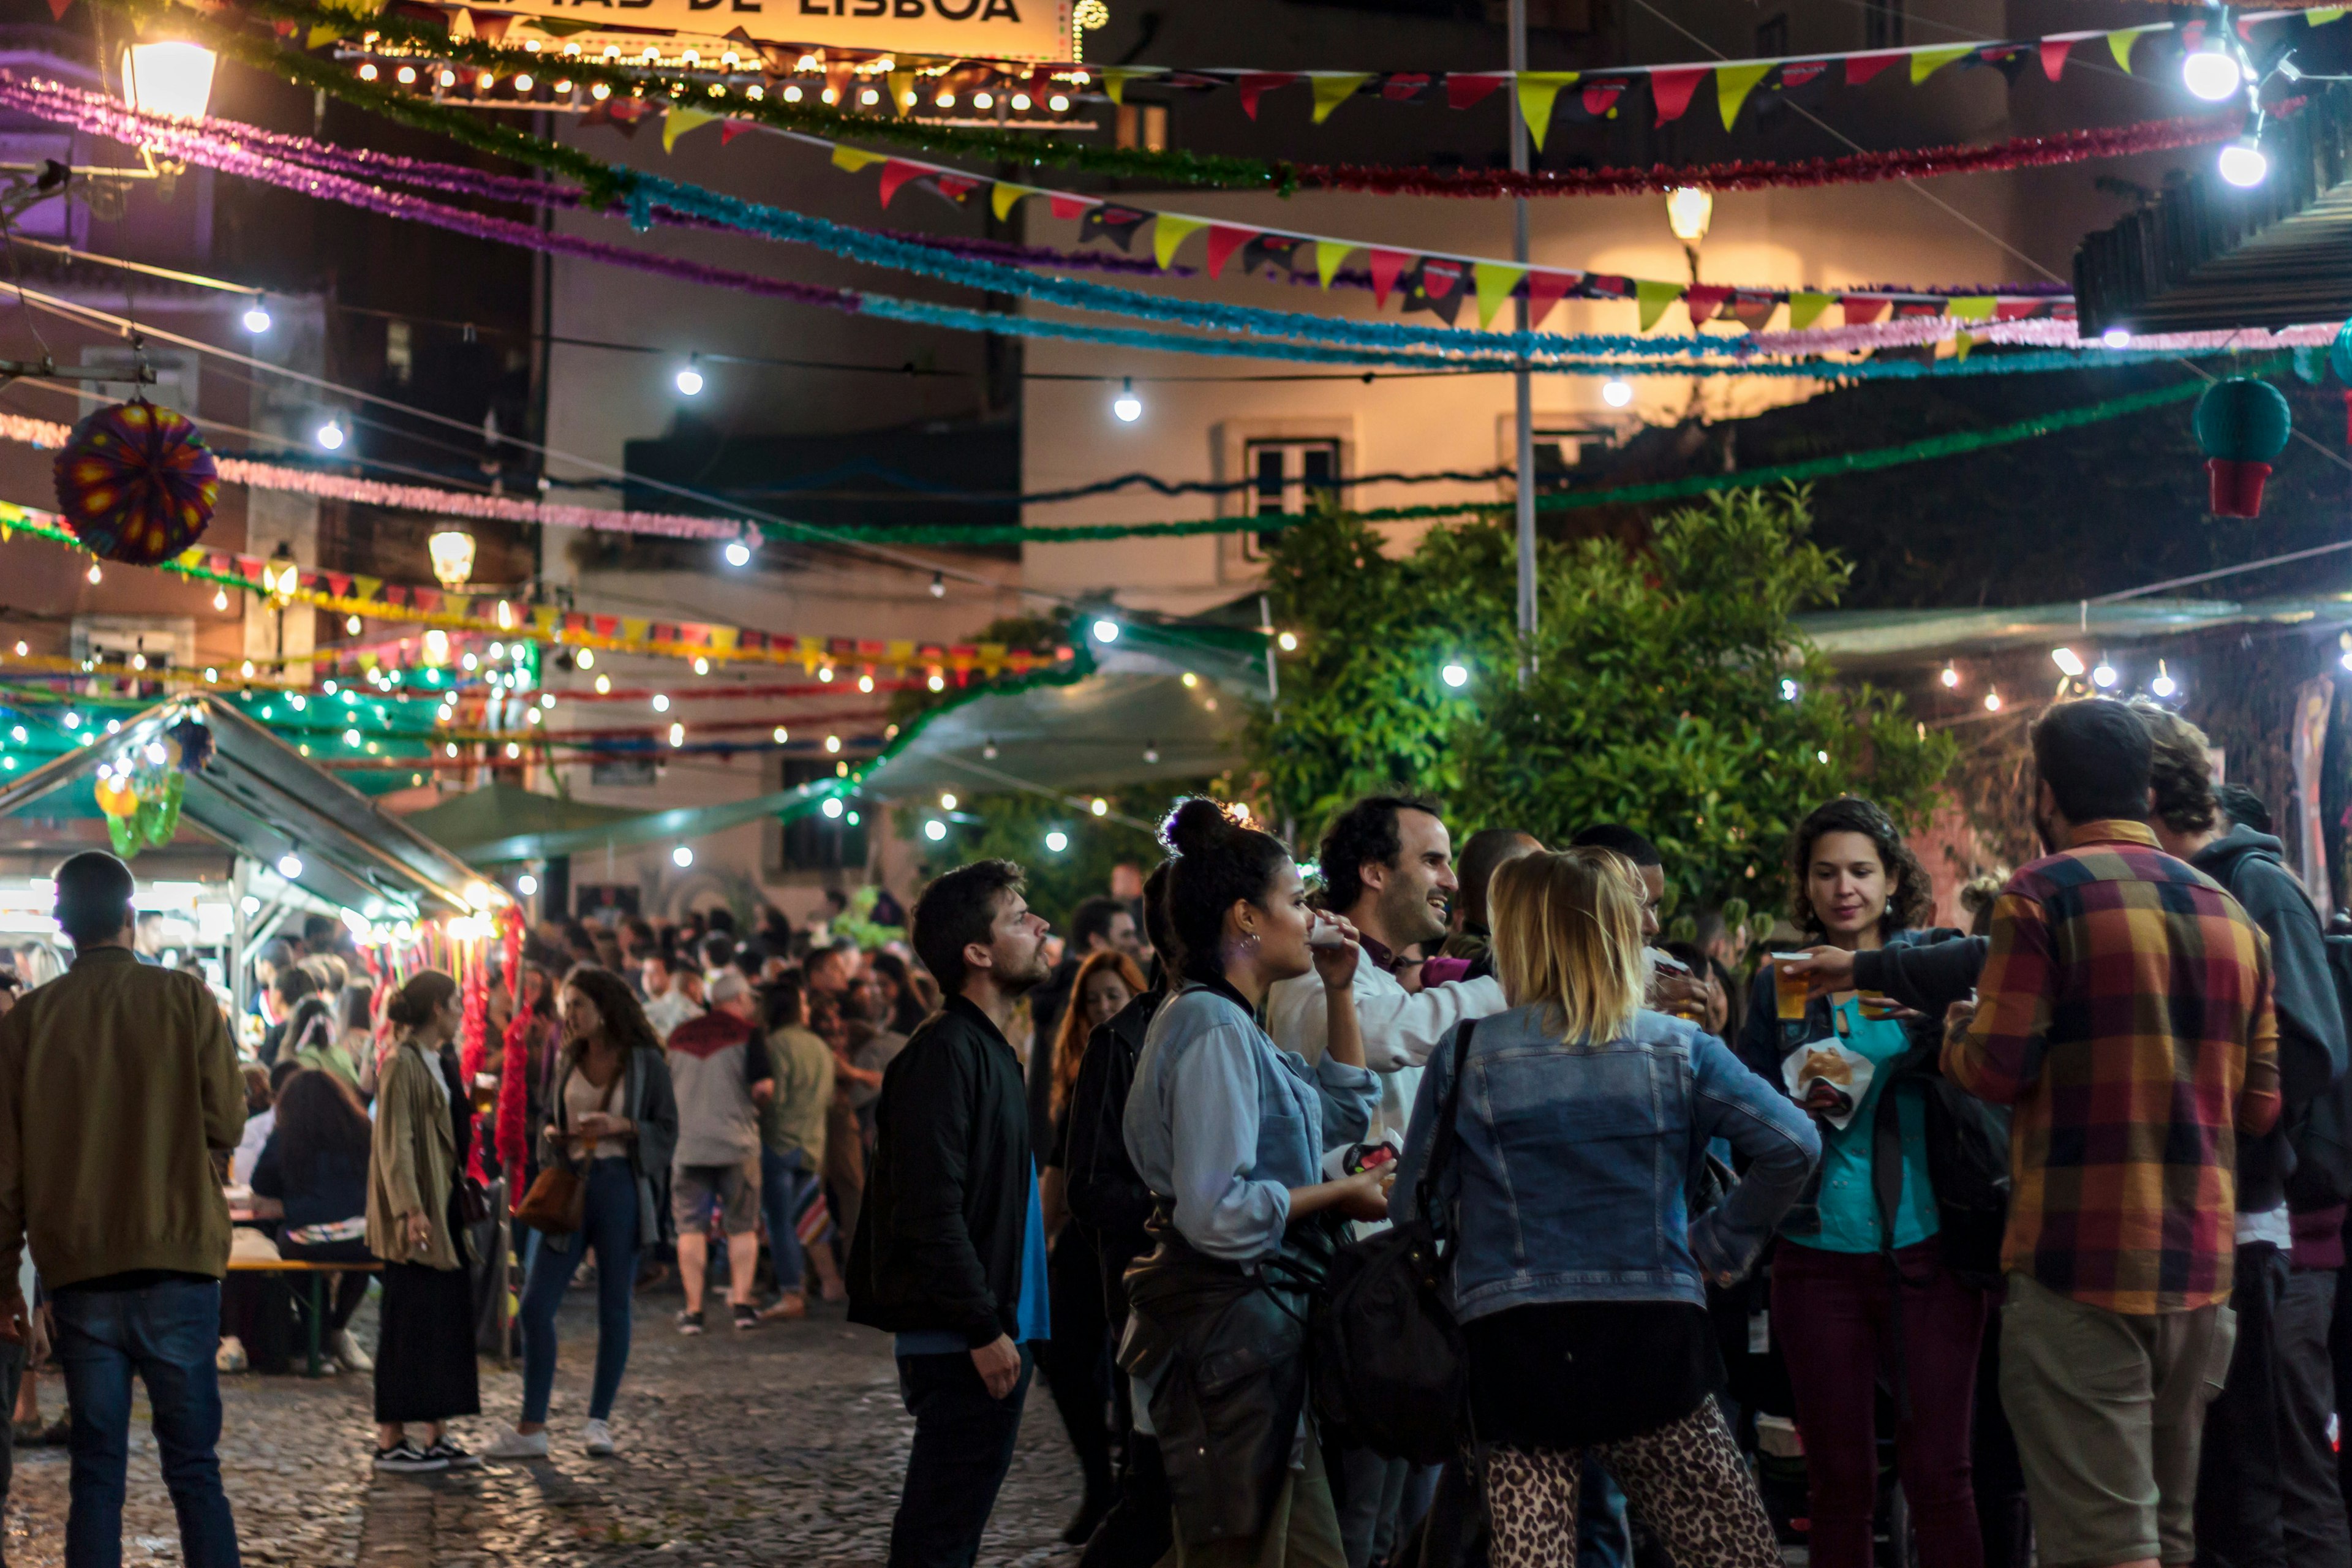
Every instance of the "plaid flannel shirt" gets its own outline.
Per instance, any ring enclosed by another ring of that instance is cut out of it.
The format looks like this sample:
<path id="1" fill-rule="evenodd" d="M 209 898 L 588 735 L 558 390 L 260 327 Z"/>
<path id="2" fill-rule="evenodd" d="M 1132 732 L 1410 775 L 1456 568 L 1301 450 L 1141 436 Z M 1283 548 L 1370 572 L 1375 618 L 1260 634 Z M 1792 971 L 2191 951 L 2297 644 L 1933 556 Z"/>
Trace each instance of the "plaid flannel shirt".
<path id="1" fill-rule="evenodd" d="M 2267 1131 L 2280 1110 L 2272 971 L 2265 935 L 2216 881 L 2158 849 L 2152 832 L 2136 821 L 2095 821 L 2075 828 L 2073 847 L 2022 867 L 1996 902 L 1974 1020 L 1949 1035 L 1941 1058 L 1948 1077 L 1981 1099 L 2013 1106 L 2011 1205 L 2002 1265 L 2082 1302 L 2131 1316 L 2189 1310 L 2228 1300 L 2234 1256 L 2236 1134 Z"/>

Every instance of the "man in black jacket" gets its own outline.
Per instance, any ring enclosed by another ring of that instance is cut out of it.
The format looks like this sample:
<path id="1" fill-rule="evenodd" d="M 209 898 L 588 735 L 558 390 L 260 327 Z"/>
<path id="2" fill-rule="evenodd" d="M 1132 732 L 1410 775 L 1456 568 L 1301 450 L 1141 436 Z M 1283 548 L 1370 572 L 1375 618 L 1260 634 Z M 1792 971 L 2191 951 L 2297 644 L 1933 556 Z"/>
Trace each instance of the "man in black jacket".
<path id="1" fill-rule="evenodd" d="M 1123 1279 L 1127 1268 L 1152 1246 L 1145 1228 L 1155 1201 L 1127 1154 L 1123 1129 L 1126 1104 L 1150 1023 L 1167 996 L 1179 959 L 1163 902 L 1170 861 L 1163 861 L 1145 882 L 1144 921 L 1157 961 L 1157 983 L 1092 1033 L 1068 1101 L 1065 1168 L 1072 1222 L 1088 1230 L 1102 1263 L 1108 1344 L 1115 1352 L 1130 1315 Z M 1123 1441 L 1123 1460 L 1112 1505 L 1087 1543 L 1078 1568 L 1151 1568 L 1172 1545 L 1171 1504 L 1155 1438 L 1135 1432 L 1127 1378 L 1114 1378 L 1113 1405 L 1117 1428 Z"/>
<path id="2" fill-rule="evenodd" d="M 851 1319 L 894 1333 L 903 1401 L 917 1423 L 904 1492 L 893 1524 L 888 1568 L 969 1568 L 1013 1455 L 1034 1360 L 1029 1343 L 1050 1336 L 1044 1236 L 1020 1064 L 1002 1032 L 1017 999 L 1045 978 L 1045 921 L 1027 910 L 1019 867 L 990 859 L 943 875 L 924 890 L 912 915 L 911 944 L 948 996 L 942 1010 L 920 1026 L 886 1071 L 877 1109 L 877 1145 L 847 1269 Z"/>

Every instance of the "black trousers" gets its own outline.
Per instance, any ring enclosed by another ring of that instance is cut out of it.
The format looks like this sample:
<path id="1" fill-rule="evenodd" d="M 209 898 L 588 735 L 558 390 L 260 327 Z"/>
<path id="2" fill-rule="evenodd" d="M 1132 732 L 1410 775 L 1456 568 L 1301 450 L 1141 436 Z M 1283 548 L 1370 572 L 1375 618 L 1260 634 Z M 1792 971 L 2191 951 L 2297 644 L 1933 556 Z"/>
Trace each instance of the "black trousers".
<path id="1" fill-rule="evenodd" d="M 1003 1399 L 991 1398 L 967 1352 L 898 1357 L 902 1399 L 916 1426 L 905 1486 L 892 1528 L 887 1568 L 972 1568 L 990 1513 L 1013 1456 L 1025 1396 L 1034 1370 L 1029 1346 L 1024 1345 L 1020 1380 Z"/>
<path id="2" fill-rule="evenodd" d="M 2207 1409 L 2195 1505 L 2196 1564 L 2200 1568 L 2288 1568 L 2282 1523 L 2282 1462 L 2278 1310 L 2289 1279 L 2289 1263 L 2283 1250 L 2269 1243 L 2250 1243 L 2237 1247 L 2231 1304 L 2237 1320 L 2235 1346 L 2222 1389 Z"/>
<path id="3" fill-rule="evenodd" d="M 2031 1512 L 2015 1436 L 2000 1396 L 2000 1312 L 1989 1310 L 1979 1359 L 1971 1453 L 1975 1497 L 1986 1568 L 2030 1568 L 2032 1559 Z"/>
<path id="4" fill-rule="evenodd" d="M 1107 1341 L 1115 1352 L 1110 1377 L 1112 1419 L 1120 1456 L 1113 1504 L 1083 1550 L 1077 1568 L 1154 1568 L 1174 1545 L 1172 1503 L 1157 1440 L 1135 1431 L 1131 1381 L 1115 1363 L 1116 1349 L 1125 1332 L 1129 1314 L 1123 1278 L 1125 1270 L 1149 1246 L 1141 1234 L 1097 1237 Z"/>
<path id="5" fill-rule="evenodd" d="M 1108 1504 L 1114 1483 L 1109 1418 L 1111 1361 L 1100 1281 L 1100 1256 L 1090 1237 L 1074 1224 L 1066 1226 L 1051 1248 L 1048 1266 L 1053 1337 L 1038 1349 L 1041 1364 L 1082 1470 L 1087 1505 Z"/>
<path id="6" fill-rule="evenodd" d="M 2328 1436 L 2329 1418 L 2338 1409 L 2327 1341 L 2339 1284 L 2334 1269 L 2294 1268 L 2278 1310 L 2278 1357 L 2281 1395 L 2281 1456 L 2282 1532 L 2286 1561 L 2295 1568 L 2352 1568 L 2352 1537 Z"/>

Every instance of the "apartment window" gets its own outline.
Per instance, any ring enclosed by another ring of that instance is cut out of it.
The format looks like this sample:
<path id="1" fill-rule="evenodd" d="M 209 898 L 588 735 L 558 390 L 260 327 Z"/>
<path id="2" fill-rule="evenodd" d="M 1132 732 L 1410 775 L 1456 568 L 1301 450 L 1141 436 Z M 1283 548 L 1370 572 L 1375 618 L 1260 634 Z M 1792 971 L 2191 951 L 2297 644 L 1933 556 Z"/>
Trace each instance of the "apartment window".
<path id="1" fill-rule="evenodd" d="M 1243 493 L 1247 513 L 1257 516 L 1299 515 L 1325 499 L 1338 500 L 1337 481 L 1341 476 L 1340 447 L 1338 439 L 1253 439 L 1244 444 L 1244 465 L 1250 487 Z M 1275 542 L 1276 535 L 1270 531 L 1244 535 L 1244 557 L 1260 560 Z"/>
<path id="2" fill-rule="evenodd" d="M 1905 16 L 1905 0 L 1864 0 L 1865 47 L 1883 48 L 1902 47 L 1906 40 Z"/>
<path id="3" fill-rule="evenodd" d="M 1166 106 L 1155 104 L 1127 104 L 1118 106 L 1116 115 L 1116 139 L 1118 146 L 1123 149 L 1166 150 L 1168 110 Z"/>
<path id="4" fill-rule="evenodd" d="M 1780 13 L 1759 24 L 1755 32 L 1755 56 L 1759 58 L 1778 58 L 1789 53 L 1789 19 L 1786 13 Z"/>
<path id="5" fill-rule="evenodd" d="M 874 809 L 870 801 L 835 819 L 812 811 L 783 826 L 777 841 L 781 872 L 851 869 L 862 872 L 868 860 L 866 813 Z M 779 788 L 787 789 L 836 774 L 834 761 L 788 758 L 782 761 Z M 854 814 L 860 819 L 853 825 L 850 818 Z"/>
<path id="6" fill-rule="evenodd" d="M 407 385 L 411 381 L 414 370 L 414 344 L 412 324 L 406 321 L 394 320 L 386 322 L 384 360 L 387 375 L 395 385 Z"/>

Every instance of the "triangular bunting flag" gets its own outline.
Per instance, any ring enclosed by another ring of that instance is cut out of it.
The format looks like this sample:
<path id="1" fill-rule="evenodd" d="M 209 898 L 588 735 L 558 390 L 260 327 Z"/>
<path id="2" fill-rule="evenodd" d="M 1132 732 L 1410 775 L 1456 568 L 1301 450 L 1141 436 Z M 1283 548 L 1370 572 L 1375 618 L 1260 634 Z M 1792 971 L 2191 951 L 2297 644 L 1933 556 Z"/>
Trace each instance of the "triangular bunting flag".
<path id="1" fill-rule="evenodd" d="M 1391 72 L 1381 78 L 1381 94 L 1385 99 L 1398 102 L 1418 101 L 1428 90 L 1435 79 L 1427 73 Z"/>
<path id="2" fill-rule="evenodd" d="M 984 183 L 977 178 L 939 171 L 936 174 L 931 189 L 950 202 L 960 205 Z"/>
<path id="3" fill-rule="evenodd" d="M 720 132 L 722 149 L 734 140 L 754 129 L 752 122 L 730 118 L 722 122 Z"/>
<path id="4" fill-rule="evenodd" d="M 1159 68 L 1103 68 L 1099 73 L 1104 82 L 1107 95 L 1114 104 L 1124 105 L 1124 91 L 1128 83 L 1133 80 L 1151 79 L 1160 74 Z"/>
<path id="5" fill-rule="evenodd" d="M 1695 329 L 1714 318 L 1736 291 L 1728 286 L 1692 285 L 1684 291 L 1684 299 L 1692 325 Z"/>
<path id="6" fill-rule="evenodd" d="M 1654 70 L 1650 73 L 1652 91 L 1656 109 L 1655 124 L 1664 125 L 1680 118 L 1685 111 L 1697 86 L 1713 67 L 1689 67 L 1667 70 Z"/>
<path id="7" fill-rule="evenodd" d="M 2131 54 L 2139 36 L 2139 28 L 2115 31 L 2106 35 L 2106 41 L 2117 66 L 2128 75 L 2131 70 Z"/>
<path id="8" fill-rule="evenodd" d="M 2307 25 L 2314 27 L 2332 23 L 2343 17 L 2347 14 L 2346 7 L 2313 7 L 2304 13 Z"/>
<path id="9" fill-rule="evenodd" d="M 1657 324 L 1669 306 L 1683 295 L 1683 286 L 1660 280 L 1641 279 L 1634 282 L 1641 331 L 1647 331 Z"/>
<path id="10" fill-rule="evenodd" d="M 1129 250 L 1136 233 L 1155 216 L 1141 209 L 1121 207 L 1105 203 L 1089 207 L 1080 218 L 1079 234 L 1082 242 L 1106 237 L 1124 252 Z"/>
<path id="11" fill-rule="evenodd" d="M 1099 199 L 1049 191 L 1049 205 L 1052 217 L 1076 222 L 1090 208 L 1100 205 Z"/>
<path id="12" fill-rule="evenodd" d="M 1370 73 L 1315 72 L 1309 74 L 1314 97 L 1313 123 L 1322 124 L 1334 110 L 1372 79 Z"/>
<path id="13" fill-rule="evenodd" d="M 1241 75 L 1236 84 L 1244 113 L 1254 121 L 1256 117 L 1260 98 L 1266 92 L 1302 80 L 1301 72 L 1249 72 Z"/>
<path id="14" fill-rule="evenodd" d="M 889 105 L 895 113 L 902 118 L 912 112 L 915 104 L 916 95 L 913 89 L 915 79 L 914 72 L 889 72 L 886 77 L 886 87 Z"/>
<path id="15" fill-rule="evenodd" d="M 1885 318 L 1893 301 L 1882 297 L 1846 295 L 1841 300 L 1846 325 L 1851 326 L 1871 324 Z"/>
<path id="16" fill-rule="evenodd" d="M 1863 85 L 1885 69 L 1906 58 L 1903 52 L 1895 51 L 1885 53 L 1847 57 L 1845 63 L 1845 82 L 1849 87 Z"/>
<path id="17" fill-rule="evenodd" d="M 1559 301 L 1580 279 L 1576 273 L 1542 270 L 1529 272 L 1528 283 L 1528 316 L 1530 328 L 1539 328 Z"/>
<path id="18" fill-rule="evenodd" d="M 1001 222 L 1008 218 L 1013 207 L 1024 197 L 1044 193 L 1038 188 L 1002 181 L 994 183 L 991 196 L 992 210 L 996 219 Z M 836 149 L 835 158 L 838 163 L 839 153 L 844 149 Z"/>
<path id="19" fill-rule="evenodd" d="M 2040 318 L 2045 308 L 2046 301 L 2028 300 L 1999 301 L 1994 319 L 2000 322 Z"/>
<path id="20" fill-rule="evenodd" d="M 1517 105 L 1535 149 L 1541 150 L 1556 100 L 1560 91 L 1576 81 L 1580 72 L 1523 72 L 1518 75 L 1517 84 Z"/>
<path id="21" fill-rule="evenodd" d="M 1780 306 L 1780 297 L 1774 292 L 1740 290 L 1735 293 L 1727 307 L 1727 313 L 1738 321 L 1752 333 L 1761 331 Z"/>
<path id="22" fill-rule="evenodd" d="M 1956 298 L 1949 302 L 1947 313 L 1951 319 L 1962 321 L 1985 321 L 1992 319 L 1998 302 L 1993 296 Z"/>
<path id="23" fill-rule="evenodd" d="M 1528 275 L 1528 268 L 1521 265 L 1481 261 L 1475 265 L 1475 283 L 1481 328 L 1490 327 L 1502 302 L 1512 295 L 1521 279 Z"/>
<path id="24" fill-rule="evenodd" d="M 1970 43 L 1922 49 L 1913 52 L 1910 58 L 1910 79 L 1913 85 L 1919 85 L 1937 71 L 1970 55 L 1979 47 Z"/>
<path id="25" fill-rule="evenodd" d="M 1484 100 L 1509 79 L 1508 73 L 1493 72 L 1489 73 L 1449 73 L 1444 79 L 1447 101 L 1451 109 L 1466 110 Z"/>
<path id="26" fill-rule="evenodd" d="M 1398 277 L 1410 258 L 1406 253 L 1372 247 L 1369 254 L 1369 266 L 1374 288 L 1377 307 L 1383 308 Z"/>
<path id="27" fill-rule="evenodd" d="M 1764 61 L 1718 67 L 1716 73 L 1719 108 L 1723 124 L 1727 131 L 1731 129 L 1745 100 L 1750 92 L 1772 69 L 1776 61 Z"/>
<path id="28" fill-rule="evenodd" d="M 1329 288 L 1336 273 L 1354 247 L 1344 241 L 1318 241 L 1315 242 L 1316 267 L 1320 287 L 1326 289 Z"/>
<path id="29" fill-rule="evenodd" d="M 1188 237 L 1208 226 L 1205 220 L 1162 213 L 1156 216 L 1154 240 L 1154 254 L 1159 266 L 1164 270 L 1171 265 L 1175 253 Z"/>
<path id="30" fill-rule="evenodd" d="M 886 210 L 898 191 L 910 181 L 919 179 L 934 172 L 930 167 L 891 157 L 886 161 L 879 181 L 878 191 L 880 204 Z"/>
<path id="31" fill-rule="evenodd" d="M 485 43 L 494 45 L 500 44 L 515 20 L 512 15 L 502 13 L 484 13 L 472 16 L 473 30 L 476 37 Z"/>
<path id="32" fill-rule="evenodd" d="M 864 151 L 837 143 L 832 150 L 830 160 L 834 166 L 845 172 L 857 173 L 873 164 L 888 162 L 886 155 Z"/>
<path id="33" fill-rule="evenodd" d="M 673 107 L 665 117 L 662 134 L 665 153 L 672 152 L 678 138 L 703 124 L 718 120 L 720 116 L 691 108 Z"/>
<path id="34" fill-rule="evenodd" d="M 1804 331 L 1813 326 L 1832 301 L 1833 295 L 1807 291 L 1793 291 L 1789 298 L 1790 315 L 1788 326 L 1790 331 Z"/>
<path id="35" fill-rule="evenodd" d="M 1212 279 L 1219 278 L 1226 263 L 1234 253 L 1257 234 L 1255 230 L 1222 224 L 1211 224 L 1207 243 L 1207 268 Z"/>
<path id="36" fill-rule="evenodd" d="M 2043 38 L 2040 44 L 2040 59 L 2046 77 L 2053 82 L 2060 80 L 2074 40 L 2071 38 Z"/>

